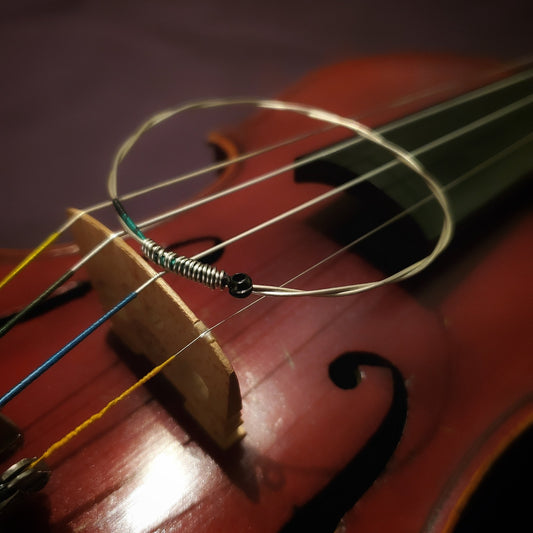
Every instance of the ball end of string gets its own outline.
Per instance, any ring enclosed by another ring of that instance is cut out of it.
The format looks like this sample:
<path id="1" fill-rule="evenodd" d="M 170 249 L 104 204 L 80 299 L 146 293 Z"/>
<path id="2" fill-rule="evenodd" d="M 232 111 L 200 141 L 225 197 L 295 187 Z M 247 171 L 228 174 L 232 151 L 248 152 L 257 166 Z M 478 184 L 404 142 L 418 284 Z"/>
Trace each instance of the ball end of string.
<path id="1" fill-rule="evenodd" d="M 251 277 L 244 273 L 238 273 L 231 276 L 227 276 L 225 283 L 228 288 L 230 295 L 240 299 L 248 297 L 253 291 L 253 283 Z"/>

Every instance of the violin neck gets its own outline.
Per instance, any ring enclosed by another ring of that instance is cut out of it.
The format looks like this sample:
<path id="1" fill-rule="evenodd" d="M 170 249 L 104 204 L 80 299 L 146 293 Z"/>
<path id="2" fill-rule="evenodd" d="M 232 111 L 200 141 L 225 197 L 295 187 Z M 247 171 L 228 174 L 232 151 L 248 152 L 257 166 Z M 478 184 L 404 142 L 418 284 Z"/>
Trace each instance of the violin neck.
<path id="1" fill-rule="evenodd" d="M 412 153 L 436 179 L 446 192 L 456 227 L 491 205 L 506 192 L 525 183 L 527 176 L 533 169 L 533 71 L 530 70 L 432 107 L 377 129 L 382 135 Z M 442 215 L 426 186 L 415 173 L 402 164 L 393 160 L 383 149 L 364 139 L 351 146 L 303 167 L 296 172 L 295 180 L 301 182 L 316 182 L 338 185 L 369 172 L 375 173 L 369 181 L 349 190 L 344 199 L 337 201 L 332 211 L 338 214 L 346 210 L 346 216 L 339 215 L 341 222 L 336 225 L 343 229 L 327 227 L 324 232 L 345 246 L 359 232 L 376 226 L 407 210 L 409 220 L 395 225 L 395 231 L 383 231 L 385 240 L 378 247 L 394 245 L 398 239 L 412 241 L 411 251 L 397 251 L 405 256 L 400 262 L 407 264 L 423 250 L 429 250 L 441 231 Z M 397 262 L 372 258 L 372 262 L 386 272 L 393 271 L 399 267 Z M 416 225 L 412 239 L 409 233 Z M 375 255 L 375 250 L 364 256 Z"/>

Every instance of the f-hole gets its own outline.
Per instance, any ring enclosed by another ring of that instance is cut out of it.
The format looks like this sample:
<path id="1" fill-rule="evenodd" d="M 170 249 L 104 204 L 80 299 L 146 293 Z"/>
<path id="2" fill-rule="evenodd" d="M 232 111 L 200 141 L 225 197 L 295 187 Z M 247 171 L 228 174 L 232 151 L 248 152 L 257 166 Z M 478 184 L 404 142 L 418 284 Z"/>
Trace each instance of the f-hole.
<path id="1" fill-rule="evenodd" d="M 362 378 L 361 368 L 365 366 L 381 367 L 389 369 L 393 383 L 393 396 L 391 406 L 380 427 L 359 452 L 325 487 L 303 506 L 295 509 L 292 517 L 281 530 L 285 533 L 307 531 L 334 532 L 345 513 L 351 509 L 382 472 L 395 450 L 402 436 L 407 414 L 407 392 L 402 374 L 394 365 L 384 358 L 374 353 L 353 351 L 341 354 L 330 363 L 328 370 L 330 379 L 335 386 L 345 390 L 353 389 L 358 386 Z M 350 423 L 349 413 L 346 413 L 346 424 Z"/>

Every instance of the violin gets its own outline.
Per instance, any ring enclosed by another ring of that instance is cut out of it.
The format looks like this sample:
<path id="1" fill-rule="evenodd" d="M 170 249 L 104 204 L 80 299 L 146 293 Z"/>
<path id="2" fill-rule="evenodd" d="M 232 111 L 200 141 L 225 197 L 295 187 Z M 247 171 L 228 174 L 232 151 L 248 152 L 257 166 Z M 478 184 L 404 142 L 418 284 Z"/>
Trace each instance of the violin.
<path id="1" fill-rule="evenodd" d="M 236 531 L 459 532 L 523 524 L 532 489 L 523 482 L 531 472 L 533 409 L 532 314 L 533 222 L 530 173 L 533 168 L 533 72 L 524 67 L 507 68 L 489 61 L 423 56 L 396 56 L 348 61 L 315 72 L 281 95 L 279 100 L 314 106 L 342 116 L 357 118 L 418 158 L 443 186 L 456 224 L 451 244 L 429 267 L 410 279 L 351 296 L 237 299 L 170 274 L 164 276 L 166 296 L 158 292 L 133 315 L 116 313 L 116 323 L 105 322 L 2 408 L 2 469 L 4 473 L 21 459 L 36 457 L 131 386 L 158 364 L 146 356 L 153 348 L 184 350 L 174 377 L 163 372 L 148 380 L 45 460 L 52 475 L 36 492 L 22 490 L 0 513 L 0 530 L 54 532 Z M 145 230 L 153 241 L 187 256 L 215 247 L 202 261 L 278 286 L 295 277 L 294 285 L 306 289 L 368 283 L 396 272 L 430 252 L 438 234 L 442 216 L 419 179 L 369 142 L 347 143 L 352 131 L 314 125 L 307 117 L 262 109 L 239 124 L 214 132 L 208 139 L 230 162 L 199 199 L 244 183 L 273 169 L 304 161 L 272 179 L 210 201 Z M 90 261 L 1 337 L 0 388 L 6 391 L 101 316 L 101 286 L 113 291 L 102 298 L 106 310 L 129 290 L 122 260 L 111 258 L 95 272 Z M 5 324 L 82 256 L 85 242 L 107 234 L 97 222 L 74 225 L 77 244 L 52 245 L 0 290 L 0 316 Z M 188 329 L 166 311 L 168 290 L 185 302 L 187 320 L 210 348 L 216 343 L 228 390 L 222 393 L 198 374 L 196 355 L 188 355 Z M 243 231 L 384 165 L 388 171 L 234 243 L 215 248 Z M 3 250 L 0 259 L 0 278 L 10 272 L 27 251 Z M 224 413 L 221 434 L 209 417 L 220 408 Z M 131 241 L 133 261 L 144 265 L 139 245 Z M 211 401 L 202 411 L 191 407 L 190 397 Z"/>

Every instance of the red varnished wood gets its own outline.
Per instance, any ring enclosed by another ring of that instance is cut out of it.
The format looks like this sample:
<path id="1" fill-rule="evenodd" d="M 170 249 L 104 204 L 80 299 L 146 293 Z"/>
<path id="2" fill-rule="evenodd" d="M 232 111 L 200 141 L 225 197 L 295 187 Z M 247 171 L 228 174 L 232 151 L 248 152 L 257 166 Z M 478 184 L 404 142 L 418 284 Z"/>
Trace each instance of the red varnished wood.
<path id="1" fill-rule="evenodd" d="M 533 405 L 530 316 L 533 299 L 533 288 L 529 279 L 533 260 L 533 251 L 530 245 L 533 228 L 533 216 L 528 216 L 517 224 L 504 240 L 495 242 L 493 248 L 438 309 L 446 331 L 451 369 L 445 408 L 439 413 L 435 430 L 422 449 L 413 454 L 403 441 L 380 484 L 366 494 L 346 519 L 349 529 L 355 531 L 383 530 L 389 528 L 391 515 L 395 517 L 395 531 L 450 531 L 466 501 L 495 460 L 525 428 L 533 423 Z M 386 504 L 389 516 L 379 512 Z"/>
<path id="2" fill-rule="evenodd" d="M 527 324 L 533 294 L 527 278 L 533 264 L 530 245 L 533 221 L 529 217 L 509 227 L 509 231 L 473 259 L 441 303 L 424 305 L 399 287 L 388 287 L 353 298 L 331 299 L 265 300 L 214 332 L 237 371 L 243 395 L 243 415 L 248 435 L 240 445 L 226 454 L 217 453 L 177 407 L 179 400 L 167 392 L 161 379 L 139 391 L 50 459 L 53 475 L 42 495 L 18 506 L 3 520 L 23 531 L 278 531 L 290 519 L 294 507 L 304 505 L 355 457 L 382 422 L 391 404 L 392 382 L 389 370 L 365 366 L 362 383 L 353 390 L 339 390 L 328 378 L 328 364 L 343 351 L 376 352 L 394 364 L 406 379 L 409 407 L 404 434 L 388 469 L 345 518 L 349 531 L 399 531 L 440 530 L 452 521 L 457 504 L 501 447 L 531 416 L 531 366 L 526 351 L 532 340 Z M 397 58 L 346 63 L 316 74 L 283 96 L 287 99 L 316 104 L 347 115 L 367 115 L 369 124 L 381 123 L 467 89 L 492 65 L 449 58 Z M 144 361 L 122 350 L 105 325 L 3 410 L 24 429 L 26 444 L 18 456 L 36 455 L 136 380 Z M 167 243 L 213 234 L 226 238 L 317 193 L 321 185 L 295 185 L 288 174 L 249 193 L 236 194 L 229 203 L 222 200 L 150 232 L 150 236 Z M 337 247 L 313 230 L 302 215 L 281 228 L 276 227 L 226 250 L 220 263 L 227 271 L 247 271 L 259 282 L 281 283 Z M 102 314 L 93 293 L 18 326 L 1 340 L 0 385 L 4 390 Z M 307 127 L 306 122 L 281 114 L 262 114 L 227 134 L 227 142 L 242 152 Z M 38 287 L 57 278 L 70 258 L 46 256 L 2 293 L 0 313 L 9 312 L 34 295 Z M 206 324 L 215 324 L 242 303 L 171 277 L 167 279 Z M 310 275 L 299 283 L 310 286 L 340 284 L 376 279 L 380 274 L 351 253 L 336 260 L 333 267 Z M 221 179 L 217 187 L 243 180 L 277 164 L 289 161 L 344 133 L 333 132 L 280 151 L 273 160 L 261 158 L 243 164 Z M 426 95 L 392 107 L 393 103 L 420 92 Z M 0 275 L 12 266 L 6 261 Z"/>

